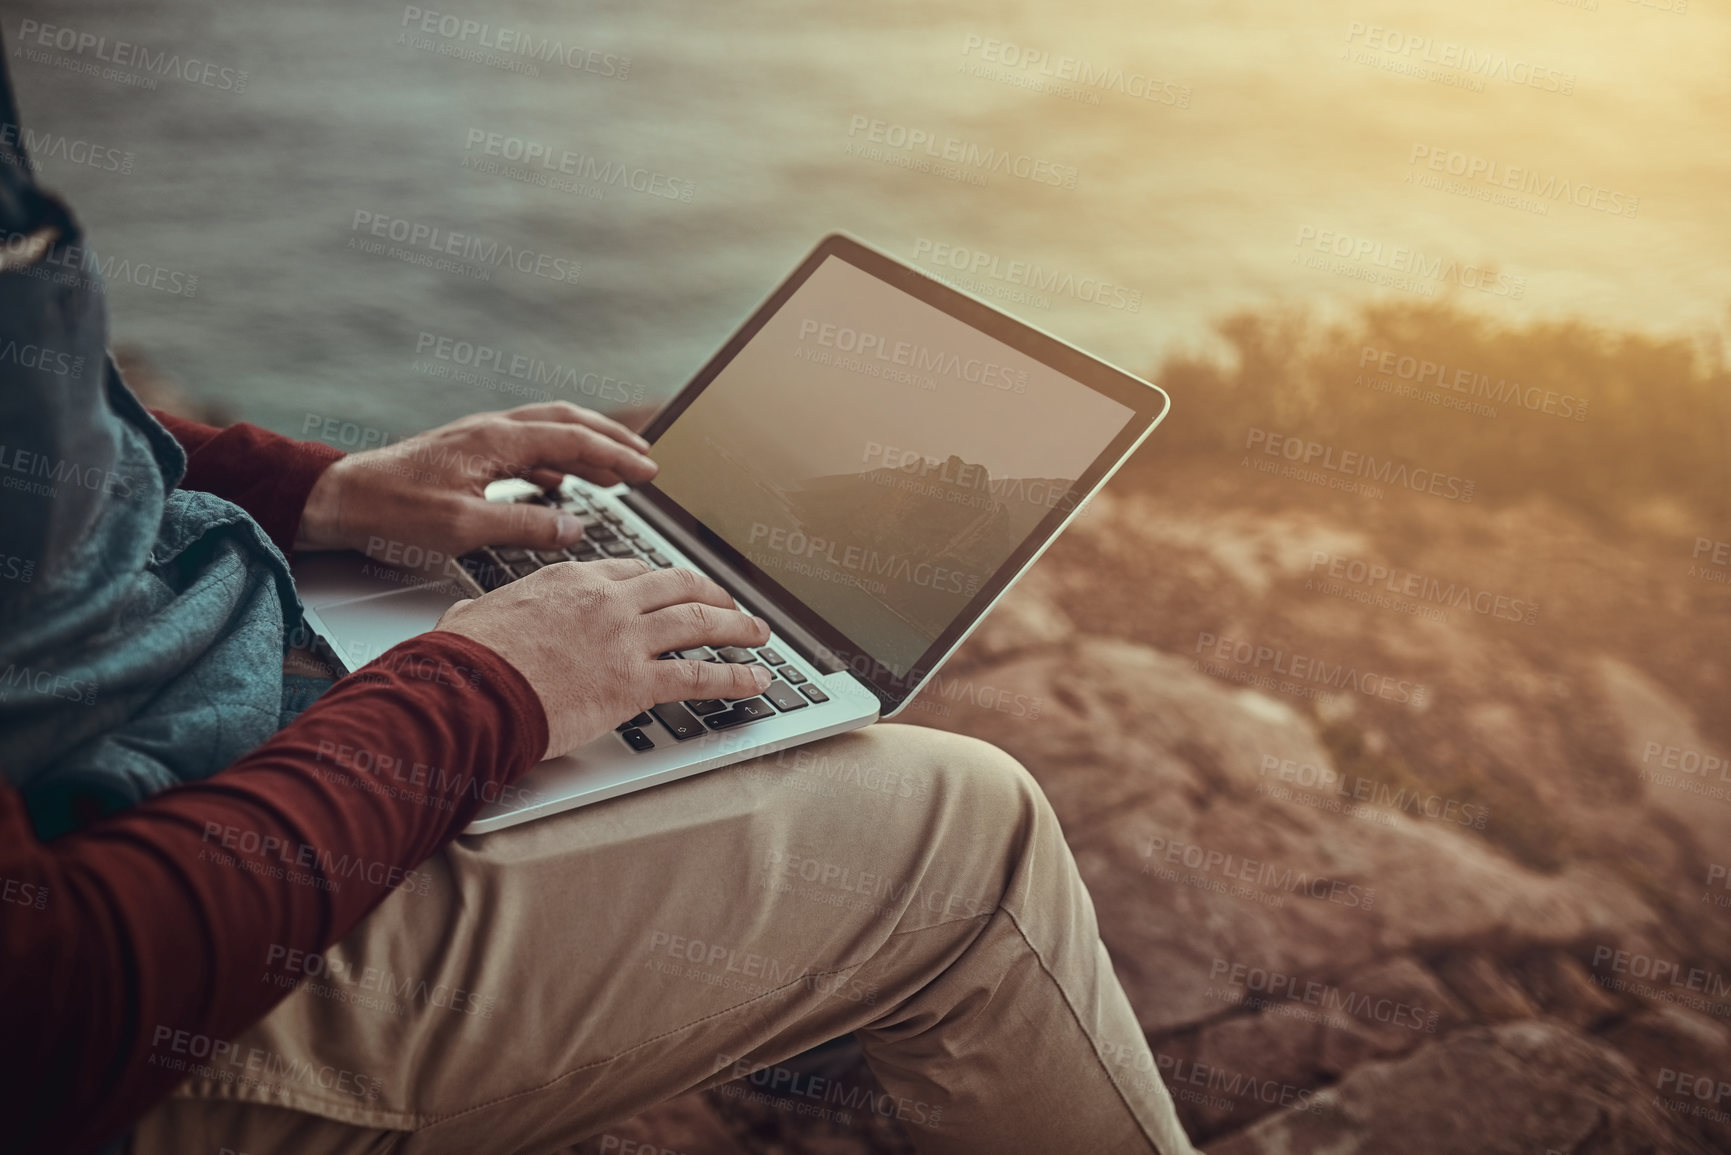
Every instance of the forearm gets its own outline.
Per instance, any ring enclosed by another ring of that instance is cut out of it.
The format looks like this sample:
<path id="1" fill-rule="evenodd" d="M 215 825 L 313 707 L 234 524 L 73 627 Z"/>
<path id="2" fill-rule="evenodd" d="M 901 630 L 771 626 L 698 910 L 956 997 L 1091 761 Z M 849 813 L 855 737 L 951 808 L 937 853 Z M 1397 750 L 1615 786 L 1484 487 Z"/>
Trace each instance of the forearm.
<path id="1" fill-rule="evenodd" d="M 326 468 L 345 454 L 321 443 L 298 441 L 243 422 L 221 429 L 154 411 L 154 415 L 187 452 L 188 462 L 181 488 L 210 492 L 245 508 L 286 555 L 296 540 L 309 494 Z"/>
<path id="2" fill-rule="evenodd" d="M 0 986 L 5 1028 L 3 1112 L 19 1150 L 89 1150 L 121 1130 L 185 1075 L 162 1060 L 179 1057 L 174 1040 L 224 1040 L 265 1013 L 286 991 L 260 980 L 271 956 L 327 948 L 395 889 L 426 885 L 415 868 L 461 830 L 481 804 L 538 760 L 547 745 L 546 721 L 534 692 L 516 671 L 485 646 L 446 632 L 409 641 L 338 685 L 272 741 L 209 781 L 168 791 L 131 810 L 44 846 L 32 838 L 16 793 L 0 795 L 0 866 L 11 900 L 0 908 L 0 934 L 7 960 Z"/>

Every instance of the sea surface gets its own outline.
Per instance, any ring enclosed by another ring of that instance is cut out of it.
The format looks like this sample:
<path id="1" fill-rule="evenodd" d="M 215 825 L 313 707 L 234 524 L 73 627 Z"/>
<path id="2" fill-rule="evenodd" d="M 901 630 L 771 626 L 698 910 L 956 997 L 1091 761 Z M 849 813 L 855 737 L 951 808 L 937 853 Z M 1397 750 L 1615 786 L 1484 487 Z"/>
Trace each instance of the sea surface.
<path id="1" fill-rule="evenodd" d="M 823 233 L 843 228 L 1131 370 L 1150 374 L 1169 353 L 1213 349 L 1212 324 L 1232 311 L 1301 307 L 1332 316 L 1371 300 L 1455 299 L 1507 323 L 1573 316 L 1610 328 L 1694 334 L 1721 349 L 1731 298 L 1731 13 L 1700 0 L 1490 0 L 1446 6 L 1404 2 L 880 3 L 396 4 L 350 0 L 9 3 L 0 22 L 15 86 L 49 181 L 70 197 L 110 275 L 113 331 L 202 397 L 285 432 L 330 436 L 344 422 L 393 435 L 546 392 L 604 408 L 665 400 Z"/>

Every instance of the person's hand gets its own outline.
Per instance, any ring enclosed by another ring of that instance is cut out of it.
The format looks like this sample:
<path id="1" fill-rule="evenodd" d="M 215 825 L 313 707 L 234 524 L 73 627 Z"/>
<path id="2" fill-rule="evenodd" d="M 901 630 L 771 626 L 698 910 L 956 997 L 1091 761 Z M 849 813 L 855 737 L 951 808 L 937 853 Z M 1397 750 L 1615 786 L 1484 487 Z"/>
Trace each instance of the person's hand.
<path id="1" fill-rule="evenodd" d="M 657 660 L 660 653 L 703 646 L 762 646 L 770 640 L 765 621 L 738 609 L 732 597 L 716 582 L 688 568 L 653 569 L 636 558 L 553 564 L 476 599 L 458 602 L 446 611 L 435 628 L 469 637 L 491 648 L 524 675 L 541 700 L 549 726 L 548 757 L 569 752 L 657 703 L 702 698 L 743 698 L 762 692 L 770 678 L 764 666 L 679 659 Z"/>
<path id="2" fill-rule="evenodd" d="M 473 415 L 385 447 L 349 455 L 329 465 L 310 492 L 295 545 L 298 550 L 353 549 L 372 554 L 386 548 L 396 557 L 409 545 L 435 557 L 458 556 L 485 544 L 547 549 L 573 544 L 583 533 L 578 519 L 543 505 L 485 501 L 487 483 L 513 475 L 550 488 L 568 472 L 603 486 L 649 480 L 657 468 L 645 454 L 648 443 L 612 418 L 560 400 Z"/>

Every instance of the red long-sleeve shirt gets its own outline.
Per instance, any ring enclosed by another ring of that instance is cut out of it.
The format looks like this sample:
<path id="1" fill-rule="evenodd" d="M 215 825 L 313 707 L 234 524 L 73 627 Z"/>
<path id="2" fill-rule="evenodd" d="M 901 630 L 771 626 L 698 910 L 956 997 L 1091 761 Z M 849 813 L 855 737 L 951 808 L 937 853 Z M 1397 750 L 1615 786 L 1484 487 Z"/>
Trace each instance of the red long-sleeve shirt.
<path id="1" fill-rule="evenodd" d="M 488 647 L 454 634 L 431 633 L 401 644 L 367 669 L 340 681 L 292 724 L 235 765 L 205 781 L 168 790 L 132 809 L 45 844 L 37 840 L 17 791 L 0 787 L 0 1128 L 7 1152 L 91 1152 L 121 1133 L 184 1076 L 169 1063 L 191 1039 L 228 1040 L 287 995 L 285 988 L 259 981 L 268 959 L 292 950 L 321 951 L 339 939 L 396 887 L 426 885 L 413 869 L 459 833 L 482 803 L 533 765 L 545 748 L 548 727 L 538 697 L 519 673 Z M 243 425 L 222 430 L 165 417 L 164 422 L 190 454 L 185 486 L 215 492 L 245 507 L 286 552 L 293 540 L 308 491 L 337 452 Z M 437 767 L 439 790 L 396 790 L 392 767 Z"/>

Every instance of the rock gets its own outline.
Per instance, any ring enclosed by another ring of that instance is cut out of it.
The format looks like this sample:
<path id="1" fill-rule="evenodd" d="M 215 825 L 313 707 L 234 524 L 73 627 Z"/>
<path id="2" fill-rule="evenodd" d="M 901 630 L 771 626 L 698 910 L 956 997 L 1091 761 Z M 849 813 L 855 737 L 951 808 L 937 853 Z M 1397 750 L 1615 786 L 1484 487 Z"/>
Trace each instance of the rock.
<path id="1" fill-rule="evenodd" d="M 1605 1037 L 1628 1057 L 1639 1073 L 1646 1096 L 1662 1106 L 1682 1129 L 1719 1151 L 1731 1151 L 1731 1027 L 1680 1007 L 1665 1005 L 1644 1012 L 1610 1030 Z"/>
<path id="2" fill-rule="evenodd" d="M 1334 790 L 1306 787 L 1342 780 L 1312 721 L 1284 702 L 1220 683 L 1179 657 L 1129 642 L 1083 637 L 970 673 L 1004 691 L 1047 703 L 1038 717 L 1021 717 L 963 702 L 932 724 L 989 737 L 1033 769 L 1057 811 L 1096 902 L 1105 939 L 1146 1030 L 1158 1034 L 1217 1016 L 1222 1002 L 1209 994 L 1211 972 L 1240 964 L 1336 983 L 1387 958 L 1436 952 L 1452 945 L 1499 948 L 1570 943 L 1621 927 L 1654 925 L 1654 915 L 1625 883 L 1589 863 L 1549 876 L 1530 871 L 1453 825 L 1382 808 L 1361 809 Z"/>
<path id="3" fill-rule="evenodd" d="M 1615 1155 L 1654 1151 L 1709 1155 L 1714 1148 L 1676 1134 L 1663 1110 L 1655 1106 L 1632 1064 L 1603 1042 L 1558 1022 L 1530 1020 L 1460 1031 L 1399 1060 L 1368 1063 L 1310 1101 L 1309 1109 L 1286 1109 L 1225 1140 L 1208 1146 L 1209 1155 L 1293 1155 L 1307 1151 L 1334 1155 L 1461 1155 L 1541 1155 L 1546 1152 Z"/>
<path id="4" fill-rule="evenodd" d="M 1647 803 L 1690 833 L 1695 843 L 1695 860 L 1705 862 L 1731 841 L 1731 757 L 1700 733 L 1688 707 L 1648 675 L 1615 657 L 1601 656 L 1595 667 L 1604 695 L 1622 729 L 1624 759 L 1642 777 Z"/>
<path id="5" fill-rule="evenodd" d="M 1591 1027 L 1615 1013 L 1619 1004 L 1594 982 L 1589 972 L 1576 958 L 1564 951 L 1544 950 L 1529 955 L 1515 964 L 1515 971 L 1524 987 L 1547 1015 L 1581 1028 Z"/>
<path id="6" fill-rule="evenodd" d="M 1481 1022 L 1493 1022 L 1536 1017 L 1538 1010 L 1518 984 L 1500 968 L 1494 960 L 1482 953 L 1449 954 L 1436 964 L 1437 972 Z"/>

